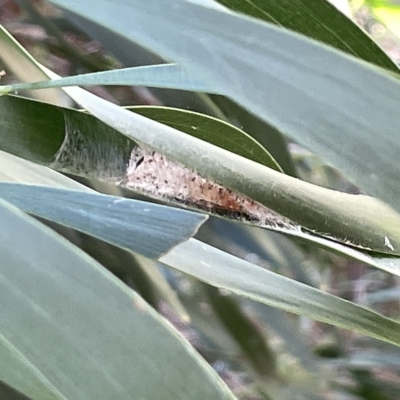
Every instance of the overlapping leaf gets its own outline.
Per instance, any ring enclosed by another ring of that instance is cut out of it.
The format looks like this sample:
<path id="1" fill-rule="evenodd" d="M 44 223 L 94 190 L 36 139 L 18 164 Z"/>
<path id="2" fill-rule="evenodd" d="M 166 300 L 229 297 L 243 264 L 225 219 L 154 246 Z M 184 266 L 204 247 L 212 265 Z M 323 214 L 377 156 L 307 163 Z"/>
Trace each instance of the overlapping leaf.
<path id="1" fill-rule="evenodd" d="M 0 197 L 29 213 L 94 236 L 107 242 L 133 251 L 149 258 L 157 259 L 176 245 L 186 240 L 194 235 L 201 224 L 207 219 L 206 215 L 149 203 L 117 197 L 71 190 L 58 189 L 42 186 L 22 185 L 18 184 L 0 183 Z M 157 226 L 157 229 L 151 229 L 152 226 Z"/>
<path id="2" fill-rule="evenodd" d="M 175 4 L 165 17 L 162 0 L 154 0 L 144 3 L 140 1 L 116 1 L 111 4 L 104 0 L 100 0 L 94 13 L 89 3 L 81 3 L 75 0 L 54 0 L 53 2 L 99 22 L 122 35 L 140 43 L 168 59 L 178 62 L 190 73 L 238 102 L 333 164 L 370 194 L 378 196 L 399 210 L 400 189 L 396 182 L 400 172 L 397 160 L 400 149 L 399 133 L 397 129 L 400 92 L 400 83 L 385 72 L 282 29 L 241 16 L 183 1 Z"/>
<path id="3" fill-rule="evenodd" d="M 165 324 L 160 316 L 134 292 L 80 250 L 22 212 L 1 200 L 0 205 L 0 227 L 1 281 L 0 300 L 2 307 L 0 318 L 0 379 L 33 399 L 124 399 L 134 397 L 150 397 L 154 399 L 174 399 L 178 398 L 197 399 L 209 398 L 222 399 L 233 399 L 232 395 L 215 373 L 170 326 Z"/>

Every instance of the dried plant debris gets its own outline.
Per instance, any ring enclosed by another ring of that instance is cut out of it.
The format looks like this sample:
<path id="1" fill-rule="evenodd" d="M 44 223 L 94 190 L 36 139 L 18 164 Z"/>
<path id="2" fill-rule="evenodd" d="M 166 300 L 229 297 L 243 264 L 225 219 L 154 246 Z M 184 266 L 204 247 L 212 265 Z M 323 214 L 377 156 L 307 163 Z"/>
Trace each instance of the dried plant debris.
<path id="1" fill-rule="evenodd" d="M 202 177 L 179 162 L 172 161 L 163 155 L 154 151 L 137 146 L 133 149 L 127 170 L 126 183 L 127 188 L 149 194 L 155 197 L 167 199 L 194 208 L 202 209 L 211 213 L 252 222 L 260 225 L 268 227 L 301 230 L 298 226 L 288 219 L 249 198 L 242 195 Z"/>

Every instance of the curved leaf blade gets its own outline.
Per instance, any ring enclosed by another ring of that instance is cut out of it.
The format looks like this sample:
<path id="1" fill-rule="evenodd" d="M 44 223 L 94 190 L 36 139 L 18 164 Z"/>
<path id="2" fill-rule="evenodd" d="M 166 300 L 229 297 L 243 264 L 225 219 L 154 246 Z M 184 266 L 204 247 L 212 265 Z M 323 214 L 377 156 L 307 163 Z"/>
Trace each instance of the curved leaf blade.
<path id="1" fill-rule="evenodd" d="M 0 151 L 0 182 L 21 183 L 31 185 L 41 185 L 56 188 L 75 190 L 91 193 L 96 193 L 91 189 L 51 169 L 11 155 L 11 154 Z M 173 309 L 182 319 L 187 321 L 190 319 L 186 311 L 177 296 L 175 291 L 168 284 L 154 261 L 147 258 L 141 257 L 140 263 L 137 262 L 139 256 L 137 252 L 134 254 L 124 255 L 124 262 L 119 264 L 128 271 L 130 270 L 130 261 L 139 268 L 134 271 L 136 277 L 141 274 L 143 280 L 147 280 L 147 284 L 154 287 L 154 296 L 153 300 L 157 303 L 162 301 Z M 73 232 L 63 229 L 64 234 L 68 234 L 69 241 L 74 237 L 78 242 L 82 239 L 77 232 Z M 105 250 L 108 256 L 115 259 L 111 253 L 117 253 L 121 258 L 121 251 L 112 247 Z M 104 230 L 113 229 L 107 225 L 102 227 L 98 238 L 102 237 Z M 49 199 L 44 199 L 43 203 L 49 204 Z M 107 264 L 108 269 L 113 264 Z M 24 200 L 29 203 L 29 199 Z M 120 243 L 115 243 L 120 247 Z M 62 223 L 59 220 L 55 222 Z"/>
<path id="2" fill-rule="evenodd" d="M 166 107 L 145 106 L 147 107 L 136 106 L 127 108 L 138 114 L 154 120 L 183 132 L 219 147 L 261 164 L 277 171 L 282 172 L 281 168 L 267 150 L 245 132 L 225 122 L 206 115 L 190 111 Z"/>
<path id="3" fill-rule="evenodd" d="M 373 199 L 363 196 L 353 196 L 321 188 L 289 177 L 204 142 L 168 127 L 129 112 L 78 88 L 64 88 L 67 93 L 100 119 L 128 137 L 152 147 L 192 168 L 202 175 L 236 191 L 244 194 L 302 225 L 334 239 L 372 250 L 385 253 L 399 253 L 399 216 L 391 209 Z M 111 157 L 109 165 L 114 165 L 117 154 L 119 158 L 117 165 L 111 171 L 123 176 L 129 152 L 129 143 L 123 144 L 118 153 L 109 153 L 109 146 L 92 138 L 89 147 L 92 159 L 83 152 L 83 163 L 89 171 L 103 171 L 107 164 L 105 156 Z M 75 154 L 67 168 L 77 169 L 75 164 L 79 154 Z M 65 114 L 66 120 L 77 120 L 78 114 Z M 87 132 L 96 134 L 103 129 L 91 129 Z M 49 76 L 58 77 L 50 71 L 45 70 Z M 36 68 L 45 68 L 36 63 Z M 108 136 L 112 136 L 112 132 L 106 132 Z M 80 170 L 80 174 L 87 172 Z"/>
<path id="4" fill-rule="evenodd" d="M 67 93 L 90 112 L 102 121 L 139 143 L 143 143 L 191 167 L 201 175 L 247 196 L 261 203 L 301 225 L 337 240 L 378 252 L 397 254 L 400 250 L 400 217 L 393 209 L 370 197 L 350 195 L 319 187 L 288 176 L 188 135 L 164 125 L 127 111 L 79 88 L 64 88 Z M 193 149 L 189 153 L 186 149 Z"/>
<path id="5" fill-rule="evenodd" d="M 114 85 L 132 85 L 162 88 L 169 89 L 176 89 L 201 92 L 216 93 L 213 88 L 198 80 L 196 80 L 176 64 L 163 64 L 159 65 L 126 68 L 115 70 L 84 74 L 51 80 L 46 80 L 38 82 L 21 84 L 5 85 L 0 85 L 0 93 L 4 94 L 11 93 L 21 90 L 32 90 L 73 86 Z"/>
<path id="6" fill-rule="evenodd" d="M 400 345 L 400 339 L 399 335 L 400 323 L 347 301 L 256 266 L 191 238 L 190 240 L 176 247 L 166 255 L 162 257 L 160 261 L 174 268 L 191 275 L 214 286 L 229 290 L 239 295 L 291 312 L 347 329 L 398 345 Z"/>
<path id="7" fill-rule="evenodd" d="M 12 382 L 5 381 L 33 399 L 53 398 L 62 399 L 125 399 L 133 396 L 157 399 L 174 399 L 178 398 L 197 399 L 209 398 L 222 399 L 234 399 L 232 395 L 217 375 L 181 336 L 136 294 L 88 256 L 44 226 L 2 200 L 0 200 L 0 251 L 2 262 L 0 266 L 1 281 L 0 302 L 3 306 L 0 317 L 1 349 L 11 343 L 12 353 L 34 371 L 34 377 L 26 375 L 17 387 L 15 378 Z M 0 358 L 0 379 L 9 378 L 7 359 Z M 44 376 L 55 390 L 46 395 L 38 385 Z"/>
<path id="8" fill-rule="evenodd" d="M 95 13 L 89 4 L 73 0 L 53 0 L 52 2 L 92 19 L 180 64 L 198 78 L 214 86 L 221 92 L 238 102 L 334 165 L 369 193 L 380 198 L 399 210 L 400 187 L 396 184 L 400 169 L 397 162 L 400 146 L 397 111 L 400 106 L 400 83 L 385 72 L 300 36 L 287 31 L 253 19 L 183 1 L 176 3 L 166 20 L 162 0 L 153 0 L 145 3 L 135 0 L 131 2 L 115 1 L 111 4 L 104 0 L 99 0 Z"/>
<path id="9" fill-rule="evenodd" d="M 221 4 L 233 10 L 289 29 L 325 43 L 349 54 L 387 69 L 399 73 L 399 69 L 386 53 L 360 28 L 348 18 L 336 9 L 328 0 L 315 0 L 311 3 L 307 0 L 285 0 L 277 2 L 273 0 L 216 0 Z"/>
<path id="10" fill-rule="evenodd" d="M 115 245 L 132 250 L 148 258 L 157 259 L 173 247 L 193 236 L 197 231 L 201 224 L 207 220 L 207 215 L 120 197 L 40 186 L 0 183 L 0 197 L 26 212 L 83 232 Z"/>
<path id="11" fill-rule="evenodd" d="M 48 164 L 53 160 L 56 153 L 61 147 L 65 137 L 65 126 L 63 114 L 59 108 L 46 104 L 33 101 L 26 101 L 26 99 L 8 96 L 4 96 L 0 98 L 0 141 L 2 150 L 34 162 Z M 45 128 L 50 133 L 46 135 L 42 133 Z"/>

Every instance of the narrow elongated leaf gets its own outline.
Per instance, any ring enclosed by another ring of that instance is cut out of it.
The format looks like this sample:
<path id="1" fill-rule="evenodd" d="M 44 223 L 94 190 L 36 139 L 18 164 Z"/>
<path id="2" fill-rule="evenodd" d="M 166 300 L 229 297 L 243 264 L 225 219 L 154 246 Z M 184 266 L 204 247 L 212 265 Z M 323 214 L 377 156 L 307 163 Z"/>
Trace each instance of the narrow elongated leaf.
<path id="1" fill-rule="evenodd" d="M 207 219 L 207 215 L 192 212 L 149 203 L 112 196 L 39 186 L 0 183 L 0 197 L 29 213 L 81 231 L 118 246 L 132 250 L 149 258 L 157 259 L 176 245 L 194 235 L 201 224 Z M 154 225 L 158 229 L 149 229 Z"/>
<path id="2" fill-rule="evenodd" d="M 279 131 L 250 114 L 239 106 L 233 107 L 231 102 L 225 103 L 228 99 L 220 97 L 216 100 L 215 96 L 210 99 L 207 94 L 177 91 L 172 90 L 154 89 L 152 91 L 162 103 L 169 106 L 201 112 L 225 120 L 236 121 L 236 125 L 241 127 L 245 132 L 249 134 L 267 149 L 273 156 L 284 171 L 292 176 L 296 176 L 293 163 L 287 148 L 287 144 L 283 136 Z M 103 26 L 99 25 L 67 11 L 63 15 L 70 22 L 93 39 L 101 43 L 103 47 L 126 66 L 134 66 L 158 64 L 164 61 L 154 53 L 150 52 L 133 42 L 128 40 Z"/>
<path id="3" fill-rule="evenodd" d="M 51 185 L 52 187 L 69 188 L 73 190 L 90 191 L 89 189 L 55 172 L 42 167 L 14 157 L 6 153 L 0 153 L 0 163 L 3 172 L 10 171 L 7 177 L 7 181 L 12 177 L 12 181 L 21 182 L 32 184 Z M 72 222 L 65 216 L 69 211 L 73 213 L 80 211 L 75 210 L 75 196 L 71 202 L 61 203 L 58 215 L 54 214 L 54 205 L 49 201 L 43 201 L 41 197 L 48 188 L 31 188 L 37 191 L 35 196 L 40 198 L 36 203 L 31 203 L 31 195 L 27 196 L 28 186 L 14 185 L 7 186 L 2 184 L 3 194 L 10 200 L 12 196 L 21 208 L 34 213 L 34 207 L 41 206 L 41 212 L 36 214 L 61 224 L 71 226 Z M 291 231 L 285 233 L 294 238 L 313 243 L 318 246 L 348 257 L 395 275 L 400 276 L 400 259 L 372 256 L 332 241 L 300 232 Z M 105 217 L 101 221 L 97 220 L 97 223 L 103 222 L 96 230 L 93 225 L 88 227 L 85 220 L 74 221 L 80 225 L 73 225 L 78 229 L 89 233 L 98 238 L 121 247 L 138 252 L 143 251 L 149 252 L 149 248 L 139 250 L 136 244 L 129 236 L 125 236 L 119 231 L 121 222 L 117 212 L 114 216 L 115 225 Z M 135 230 L 136 226 L 133 221 L 123 218 L 124 229 Z M 116 199 L 117 203 L 113 204 L 118 206 L 119 201 L 130 201 L 109 196 L 105 196 L 110 199 Z M 111 234 L 103 234 L 106 231 L 115 232 L 115 236 Z M 96 212 L 90 206 L 86 212 Z M 60 195 L 62 192 L 54 191 L 50 192 Z M 173 215 L 180 210 L 172 210 Z M 147 204 L 150 209 L 155 205 Z M 23 190 L 18 193 L 18 188 Z M 6 179 L 2 175 L 1 180 Z M 14 193 L 10 189 L 16 189 Z M 107 214 L 111 211 L 107 208 Z M 94 199 L 98 198 L 96 193 Z"/>
<path id="4" fill-rule="evenodd" d="M 138 142 L 148 145 L 191 167 L 202 175 L 248 196 L 287 217 L 301 225 L 337 240 L 367 249 L 387 253 L 398 253 L 400 248 L 400 216 L 384 204 L 370 197 L 350 195 L 322 188 L 285 175 L 198 139 L 166 126 L 131 113 L 79 88 L 65 88 L 64 90 L 88 110 L 110 126 Z"/>
<path id="5" fill-rule="evenodd" d="M 10 154 L 0 151 L 0 182 L 22 183 L 32 185 L 41 185 L 53 188 L 69 189 L 75 191 L 79 190 L 87 193 L 98 194 L 91 189 L 51 169 L 14 156 Z M 118 264 L 130 272 L 132 262 L 137 268 L 134 272 L 136 278 L 141 274 L 147 285 L 147 290 L 149 286 L 154 286 L 154 291 L 157 303 L 161 301 L 170 306 L 182 319 L 186 320 L 190 319 L 176 295 L 175 291 L 171 289 L 165 278 L 159 270 L 155 262 L 147 258 L 142 257 L 139 264 L 136 260 L 139 258 L 138 253 L 131 255 L 124 254 L 124 262 Z M 78 232 L 63 228 L 63 234 L 67 234 L 69 240 L 74 240 L 82 244 L 82 236 L 78 236 Z M 109 229 L 116 229 L 107 225 L 107 221 L 104 221 L 105 225 L 101 227 L 100 231 L 96 237 L 104 237 L 103 233 Z M 119 250 L 113 247 L 109 247 L 106 251 L 110 259 Z M 42 200 L 44 209 L 52 207 L 49 204 L 51 197 Z M 59 212 L 60 217 L 56 222 L 60 223 L 65 220 L 65 213 Z M 128 241 L 131 246 L 130 251 L 134 246 L 135 242 Z M 31 205 L 29 197 L 24 201 Z M 71 205 L 64 205 L 63 210 L 68 207 Z M 152 244 L 150 242 L 148 248 L 151 248 Z M 116 244 L 121 248 L 121 243 Z M 89 213 L 92 210 L 90 206 Z"/>
<path id="6" fill-rule="evenodd" d="M 122 399 L 133 398 L 170 399 L 184 398 L 189 399 L 233 399 L 232 395 L 217 375 L 163 319 L 136 294 L 89 257 L 50 230 L 5 202 L 0 200 L 0 249 L 1 259 L 0 270 L 1 280 L 0 301 L 2 308 L 0 315 L 0 379 L 33 399 Z M 10 371 L 10 365 L 19 366 L 17 370 Z"/>
<path id="7" fill-rule="evenodd" d="M 353 196 L 321 188 L 284 175 L 204 142 L 171 128 L 127 111 L 79 88 L 64 88 L 67 93 L 101 120 L 134 140 L 144 143 L 193 168 L 202 175 L 248 196 L 284 215 L 303 226 L 340 241 L 374 251 L 393 253 L 399 253 L 399 216 L 389 208 L 373 199 L 363 196 Z M 91 139 L 82 154 L 76 152 L 77 144 L 81 145 L 82 138 L 88 134 L 97 136 L 99 129 L 87 129 L 86 135 L 82 133 L 82 128 L 77 130 L 72 122 L 79 116 L 68 115 L 69 126 L 66 131 L 71 133 L 69 142 L 63 146 L 66 157 L 66 169 L 84 173 L 95 170 L 97 175 L 107 169 L 119 176 L 123 175 L 128 155 L 124 156 L 123 152 L 109 152 L 109 148 L 101 141 Z M 129 145 L 121 143 L 124 151 L 129 151 Z M 46 70 L 47 76 L 58 77 L 50 71 Z M 45 68 L 33 61 L 37 68 Z M 108 171 L 107 177 L 113 175 Z"/>
<path id="8" fill-rule="evenodd" d="M 400 276 L 400 259 L 397 257 L 388 256 L 377 254 L 370 254 L 342 245 L 342 244 L 319 237 L 315 237 L 311 240 L 310 240 L 301 233 L 292 232 L 291 237 L 297 236 L 300 240 L 312 241 L 316 245 L 329 250 L 356 260 L 373 267 L 378 268 L 394 275 Z"/>
<path id="9" fill-rule="evenodd" d="M 266 149 L 262 147 L 259 143 L 244 132 L 233 126 L 220 120 L 202 114 L 178 109 L 163 107 L 133 107 L 129 108 L 134 112 L 157 121 L 205 141 L 259 163 L 275 170 L 282 172 L 280 167 Z"/>
<path id="10" fill-rule="evenodd" d="M 100 179 L 113 178 L 119 180 L 123 178 L 131 150 L 134 146 L 133 142 L 122 136 L 117 132 L 90 115 L 73 110 L 56 107 L 52 105 L 13 96 L 2 96 L 0 100 L 0 149 L 31 161 L 79 175 L 90 176 L 95 176 Z"/>
<path id="11" fill-rule="evenodd" d="M 3 128 L 0 137 L 2 149 L 37 162 L 48 162 L 54 160 L 57 153 L 60 149 L 66 135 L 73 135 L 68 130 L 68 122 L 74 121 L 75 125 L 72 129 L 80 127 L 82 141 L 84 137 L 95 136 L 97 145 L 102 147 L 103 165 L 107 164 L 107 158 L 112 164 L 112 157 L 117 158 L 116 150 L 120 150 L 126 159 L 123 164 L 127 162 L 128 155 L 126 150 L 131 146 L 114 131 L 105 126 L 101 127 L 91 116 L 83 117 L 74 111 L 63 109 L 46 104 L 41 104 L 20 98 L 7 96 L 0 98 L 0 104 L 2 108 L 0 112 L 2 119 L 0 124 Z M 163 107 L 131 107 L 132 111 L 168 125 L 199 138 L 258 162 L 276 170 L 282 171 L 270 154 L 256 141 L 239 129 L 227 123 L 205 115 L 188 111 Z M 16 126 L 14 122 L 23 109 L 24 119 Z M 96 144 L 93 142 L 87 151 L 92 151 Z M 106 151 L 107 147 L 113 147 L 114 151 Z M 45 134 L 44 129 L 50 131 L 52 135 Z M 86 132 L 82 130 L 87 126 Z M 50 113 L 52 118 L 47 118 Z M 110 137 L 113 132 L 114 136 Z"/>
<path id="12" fill-rule="evenodd" d="M 378 196 L 399 210 L 400 187 L 396 184 L 400 169 L 397 162 L 400 146 L 397 111 L 400 106 L 400 82 L 375 68 L 303 37 L 260 21 L 183 1 L 177 2 L 165 18 L 164 0 L 152 0 L 144 3 L 138 0 L 127 2 L 122 0 L 111 3 L 104 0 L 97 1 L 95 11 L 90 2 L 83 3 L 76 0 L 53 0 L 52 2 L 94 20 L 180 64 L 198 78 L 214 86 L 221 92 L 240 103 L 337 167 L 369 193 Z"/>
<path id="13" fill-rule="evenodd" d="M 78 193 L 74 190 L 62 190 L 39 186 L 0 183 L 0 196 L 23 210 L 33 214 L 92 235 L 97 238 L 118 246 L 152 258 L 157 258 L 179 243 L 194 235 L 200 224 L 207 219 L 206 215 L 117 197 L 86 193 Z M 400 277 L 400 259 L 392 257 L 375 257 L 323 238 L 308 235 L 302 232 L 288 231 L 287 235 L 343 255 Z M 153 231 L 148 229 L 148 224 L 152 221 L 156 224 L 160 223 L 164 230 Z M 179 230 L 177 225 L 178 221 L 182 223 Z"/>
<path id="14" fill-rule="evenodd" d="M 33 161 L 64 169 L 71 173 L 93 175 L 100 179 L 114 174 L 117 179 L 122 179 L 124 174 L 124 168 L 128 162 L 129 152 L 133 145 L 114 130 L 99 122 L 91 116 L 67 109 L 60 108 L 26 99 L 10 96 L 0 97 L 0 114 L 1 118 L 0 145 L 2 149 Z M 281 170 L 268 152 L 253 139 L 237 128 L 224 122 L 202 114 L 177 109 L 161 107 L 131 107 L 132 111 L 169 125 L 214 144 L 247 157 L 276 170 Z M 85 155 L 78 154 L 82 146 L 85 150 Z M 20 112 L 24 112 L 24 119 L 19 118 Z M 19 125 L 14 123 L 15 119 L 20 119 Z M 71 138 L 70 144 L 64 137 Z M 58 162 L 52 164 L 57 158 Z"/>
<path id="15" fill-rule="evenodd" d="M 176 247 L 166 255 L 162 257 L 159 261 L 217 287 L 223 288 L 256 301 L 344 328 L 353 330 L 366 335 L 400 345 L 400 338 L 398 334 L 400 327 L 400 323 L 380 315 L 372 311 L 318 290 L 258 267 L 253 264 L 230 255 L 194 239 L 190 240 Z"/>
<path id="16" fill-rule="evenodd" d="M 5 96 L 0 98 L 0 136 L 1 150 L 38 163 L 49 163 L 53 160 L 56 153 L 60 148 L 64 140 L 65 134 L 65 127 L 63 113 L 57 108 L 50 105 L 31 101 L 15 97 Z M 49 134 L 44 134 L 45 129 Z M 43 106 L 38 107 L 39 103 Z"/>
<path id="17" fill-rule="evenodd" d="M 242 107 L 224 96 L 212 96 L 212 99 L 226 116 L 232 121 L 236 121 L 236 124 L 241 127 L 241 129 L 250 135 L 262 145 L 274 158 L 285 173 L 294 177 L 298 177 L 292 156 L 289 151 L 287 139 L 276 129 Z"/>
<path id="18" fill-rule="evenodd" d="M 196 80 L 176 64 L 164 64 L 159 65 L 129 68 L 85 74 L 58 79 L 50 81 L 46 80 L 34 83 L 7 85 L 0 86 L 0 93 L 4 93 L 15 92 L 21 90 L 28 90 L 52 88 L 56 87 L 106 85 L 132 85 L 163 88 L 168 88 L 202 92 L 215 93 L 213 87 L 207 85 L 199 80 Z"/>
<path id="19" fill-rule="evenodd" d="M 363 31 L 347 17 L 337 10 L 329 1 L 321 0 L 283 0 L 277 2 L 273 0 L 217 0 L 218 2 L 231 9 L 295 31 L 335 47 L 342 51 L 382 67 L 398 73 L 399 69 L 386 53 Z"/>
<path id="20" fill-rule="evenodd" d="M 132 110 L 140 114 L 156 120 L 229 150 L 277 170 L 281 170 L 268 152 L 252 138 L 232 125 L 208 116 L 188 111 L 170 108 L 156 107 L 133 107 Z M 151 80 L 144 81 L 148 75 L 155 81 L 158 79 L 160 87 L 184 88 L 184 84 L 180 87 L 179 83 L 174 83 L 174 75 L 184 75 L 183 71 L 178 66 L 171 64 L 170 65 L 154 66 L 103 72 L 72 77 L 35 84 L 20 84 L 0 86 L 0 93 L 16 92 L 25 89 L 39 89 L 47 87 L 82 85 L 86 86 L 91 84 L 102 85 L 108 84 L 141 85 L 151 86 Z M 8 102 L 4 101 L 6 109 L 4 111 L 5 119 L 4 123 L 13 129 L 12 121 L 14 120 L 15 108 L 23 106 L 14 103 L 11 107 L 16 107 L 11 110 Z M 44 106 L 43 111 L 46 118 L 49 112 L 55 113 L 57 117 L 62 118 L 62 114 L 56 109 L 49 110 L 50 106 Z M 32 112 L 36 107 L 31 103 L 25 103 L 29 107 L 28 112 Z M 48 147 L 42 145 L 41 137 L 36 141 L 41 145 L 39 151 Z M 196 87 L 200 91 L 209 91 L 205 88 Z M 56 137 L 55 142 L 59 144 L 60 137 Z M 35 117 L 46 123 L 46 119 Z M 58 129 L 61 123 L 56 119 Z M 34 119 L 28 114 L 28 119 Z M 54 154 L 58 149 L 53 148 Z M 57 133 L 63 131 L 59 128 Z M 14 147 L 11 142 L 10 149 Z M 160 77 L 159 74 L 168 76 Z"/>

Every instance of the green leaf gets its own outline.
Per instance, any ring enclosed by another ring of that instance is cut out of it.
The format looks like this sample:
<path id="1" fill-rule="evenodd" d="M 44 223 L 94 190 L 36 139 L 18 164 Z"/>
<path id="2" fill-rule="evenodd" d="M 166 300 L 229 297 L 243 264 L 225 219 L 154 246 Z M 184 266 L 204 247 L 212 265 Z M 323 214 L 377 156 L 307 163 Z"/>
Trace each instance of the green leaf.
<path id="1" fill-rule="evenodd" d="M 207 142 L 259 163 L 275 170 L 282 172 L 282 170 L 266 149 L 262 147 L 259 143 L 244 132 L 230 124 L 206 115 L 178 109 L 163 107 L 149 107 L 130 107 L 128 108 L 136 113 L 164 124 Z"/>
<path id="2" fill-rule="evenodd" d="M 129 156 L 134 143 L 92 116 L 78 111 L 62 108 L 28 99 L 11 96 L 2 96 L 0 100 L 0 146 L 2 150 L 42 165 L 50 166 L 67 172 L 85 176 L 95 176 L 100 179 L 113 179 L 121 180 L 124 175 Z"/>
<path id="3" fill-rule="evenodd" d="M 7 400 L 32 400 L 19 392 L 18 392 L 9 386 L 4 383 L 0 381 L 0 398 Z"/>
<path id="4" fill-rule="evenodd" d="M 96 252 L 99 248 L 108 254 L 106 258 L 100 256 L 102 264 L 111 271 L 117 274 L 121 272 L 135 274 L 136 284 L 139 280 L 142 285 L 146 285 L 146 294 L 151 293 L 151 299 L 146 297 L 147 301 L 153 300 L 152 306 L 162 302 L 166 304 L 184 320 L 190 319 L 185 309 L 177 297 L 176 293 L 169 285 L 160 271 L 155 261 L 143 257 L 139 257 L 138 253 L 133 254 L 111 246 L 106 247 L 103 242 L 99 247 L 95 246 L 95 250 L 90 253 L 93 257 L 100 255 Z M 7 153 L 0 151 L 0 164 L 3 168 L 0 172 L 0 181 L 4 182 L 23 183 L 33 185 L 41 185 L 53 188 L 69 189 L 74 191 L 79 190 L 87 193 L 98 194 L 91 189 L 49 168 L 35 164 Z M 64 235 L 67 234 L 69 239 L 79 236 L 72 229 L 64 228 L 62 231 Z M 80 236 L 78 240 L 85 250 L 91 251 L 87 247 L 88 240 Z M 43 198 L 43 208 L 53 208 L 48 198 Z M 60 225 L 64 216 L 61 212 L 57 221 Z M 108 224 L 102 228 L 103 230 L 112 229 Z M 26 197 L 25 201 L 30 205 L 30 199 Z M 104 232 L 100 230 L 99 234 L 100 238 Z M 132 271 L 132 264 L 137 268 Z M 62 206 L 68 209 L 68 204 Z M 119 261 L 122 256 L 124 262 Z M 113 260 L 107 263 L 106 260 Z"/>
<path id="5" fill-rule="evenodd" d="M 399 216 L 391 209 L 369 197 L 349 195 L 318 187 L 287 176 L 199 140 L 174 129 L 134 114 L 78 88 L 63 89 L 98 118 L 136 141 L 142 142 L 191 167 L 202 175 L 248 196 L 287 217 L 301 225 L 337 240 L 360 247 L 385 253 L 398 253 L 400 246 Z M 129 145 L 118 136 L 119 144 L 114 152 L 109 152 L 113 145 L 113 130 L 107 133 L 110 145 L 102 140 L 103 129 L 76 125 L 80 118 L 80 114 L 69 112 L 66 124 L 70 139 L 63 144 L 64 162 L 60 167 L 83 174 L 88 172 L 97 176 L 107 170 L 106 177 L 124 176 L 127 160 L 129 156 Z M 80 153 L 76 150 L 83 146 L 85 151 Z M 47 70 L 48 75 L 56 76 Z"/>
<path id="6" fill-rule="evenodd" d="M 166 255 L 162 257 L 160 261 L 180 271 L 190 274 L 203 281 L 217 287 L 223 288 L 250 299 L 317 320 L 348 329 L 382 340 L 395 344 L 400 346 L 400 339 L 399 335 L 400 323 L 347 301 L 274 273 L 228 254 L 194 239 L 190 240 L 176 247 Z"/>
<path id="7" fill-rule="evenodd" d="M 0 98 L 0 141 L 2 150 L 37 163 L 49 163 L 53 160 L 56 153 L 60 148 L 64 140 L 65 134 L 65 127 L 63 114 L 60 109 L 48 104 L 31 101 L 21 98 L 6 96 Z M 44 134 L 45 130 L 49 134 Z"/>
<path id="8" fill-rule="evenodd" d="M 134 114 L 81 89 L 75 88 L 64 88 L 68 94 L 98 118 L 132 139 L 150 146 L 192 168 L 202 175 L 248 196 L 296 222 L 301 225 L 334 239 L 370 250 L 386 253 L 399 253 L 400 245 L 400 216 L 384 204 L 370 197 L 350 195 L 322 188 L 285 175 L 247 159 L 243 158 L 176 130 Z"/>
<path id="9" fill-rule="evenodd" d="M 130 199 L 72 190 L 56 189 L 48 187 L 4 183 L 0 183 L 0 197 L 26 212 L 83 232 L 115 245 L 131 250 L 148 258 L 157 259 L 176 245 L 195 235 L 201 224 L 207 219 L 206 215 Z M 149 226 L 156 226 L 158 229 L 149 229 Z"/>
<path id="10" fill-rule="evenodd" d="M 318 246 L 361 262 L 365 264 L 382 270 L 397 276 L 400 276 L 400 258 L 378 254 L 363 252 L 347 246 L 343 246 L 342 244 L 319 237 L 314 237 L 311 240 L 301 232 L 296 235 L 294 232 L 290 234 L 293 237 L 297 236 L 300 241 L 314 242 L 312 243 Z"/>
<path id="11" fill-rule="evenodd" d="M 344 52 L 392 71 L 399 73 L 399 69 L 393 61 L 366 33 L 348 18 L 336 9 L 329 1 L 323 0 L 283 0 L 277 2 L 273 0 L 216 0 L 230 9 L 289 29 L 334 47 Z"/>
<path id="12" fill-rule="evenodd" d="M 60 87 L 77 86 L 110 85 L 131 85 L 164 88 L 178 89 L 192 91 L 213 93 L 214 91 L 212 87 L 194 79 L 185 71 L 177 65 L 173 64 L 164 64 L 160 65 L 127 68 L 110 71 L 105 71 L 94 73 L 90 73 L 58 79 L 52 80 L 46 80 L 38 82 L 21 84 L 5 85 L 0 86 L 0 93 L 4 94 L 11 93 L 22 90 L 33 90 Z"/>
<path id="13" fill-rule="evenodd" d="M 123 178 L 124 170 L 129 157 L 129 152 L 133 145 L 112 129 L 90 116 L 76 111 L 55 107 L 51 105 L 11 96 L 0 97 L 0 124 L 3 128 L 0 132 L 0 148 L 24 158 L 47 165 L 52 165 L 71 173 L 95 176 L 101 178 L 115 174 L 117 178 Z M 202 114 L 177 109 L 162 107 L 132 107 L 131 110 L 135 112 L 166 124 L 241 155 L 274 169 L 281 170 L 268 152 L 253 139 L 244 132 L 233 126 L 224 122 Z M 79 158 L 79 150 L 73 148 L 73 144 L 83 147 L 90 154 L 89 159 L 86 154 Z M 65 140 L 65 134 L 71 139 L 72 144 Z M 19 118 L 19 125 L 13 122 Z M 23 118 L 19 117 L 21 113 L 25 114 Z M 113 163 L 117 165 L 112 169 Z M 68 152 L 72 153 L 67 157 Z"/>
<path id="14" fill-rule="evenodd" d="M 206 219 L 205 215 L 163 206 L 115 197 L 88 193 L 37 186 L 0 183 L 0 196 L 25 211 L 35 215 L 81 231 L 119 247 L 127 249 L 151 258 L 158 258 L 174 246 L 194 235 L 200 224 Z M 373 256 L 325 239 L 296 231 L 287 231 L 286 234 L 295 239 L 301 240 L 351 258 L 394 275 L 400 276 L 400 259 L 394 258 Z M 148 230 L 148 223 L 152 226 L 159 226 L 157 230 Z"/>
<path id="15" fill-rule="evenodd" d="M 228 98 L 223 96 L 214 96 L 211 97 L 213 101 L 217 105 L 230 121 L 235 121 L 235 125 L 240 126 L 243 131 L 250 135 L 264 147 L 272 156 L 276 161 L 284 173 L 297 178 L 297 173 L 296 168 L 288 147 L 288 142 L 284 135 L 276 129 Z"/>
<path id="16" fill-rule="evenodd" d="M 44 226 L 1 200 L 0 205 L 0 229 L 1 281 L 0 300 L 2 307 L 0 318 L 0 379 L 33 399 L 125 399 L 129 398 L 178 399 L 233 399 L 232 395 L 217 375 L 181 336 L 136 294 L 88 256 Z M 18 367 L 10 370 L 10 365 Z"/>
<path id="17" fill-rule="evenodd" d="M 166 20 L 162 0 L 154 0 L 146 3 L 136 0 L 131 2 L 115 1 L 111 4 L 104 0 L 99 0 L 94 11 L 91 2 L 82 3 L 76 0 L 52 0 L 58 4 L 96 21 L 122 35 L 138 42 L 165 57 L 181 64 L 187 71 L 241 104 L 338 168 L 371 195 L 376 195 L 399 210 L 400 186 L 396 184 L 400 171 L 397 161 L 400 148 L 397 111 L 400 106 L 400 83 L 385 72 L 317 43 L 283 29 L 245 17 L 182 1 L 173 6 Z"/>

